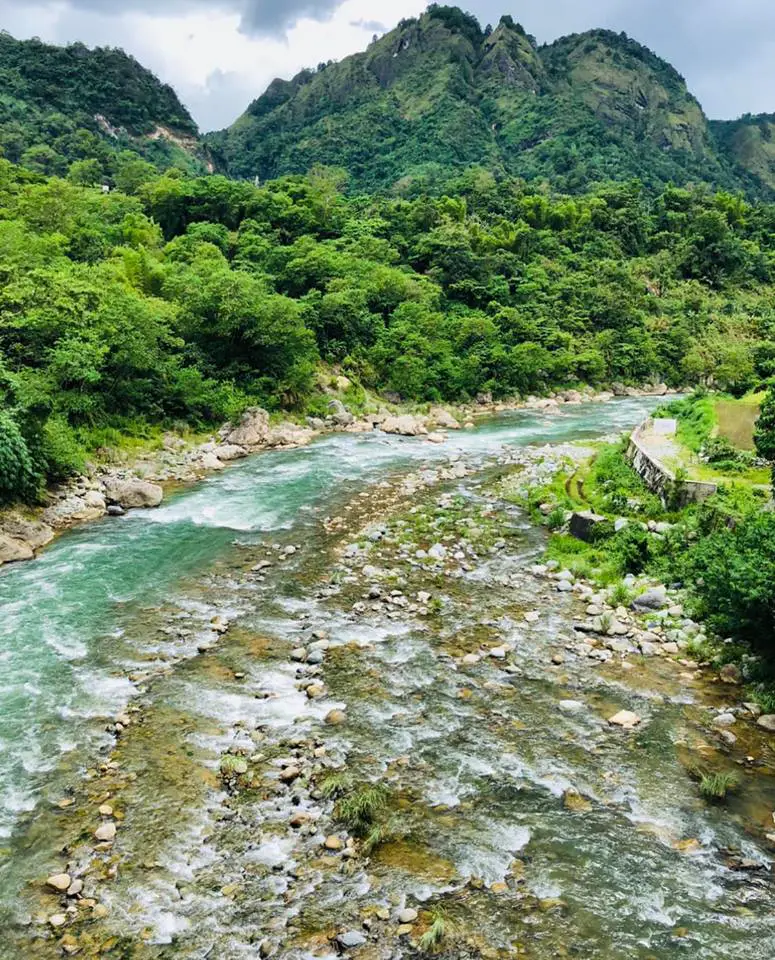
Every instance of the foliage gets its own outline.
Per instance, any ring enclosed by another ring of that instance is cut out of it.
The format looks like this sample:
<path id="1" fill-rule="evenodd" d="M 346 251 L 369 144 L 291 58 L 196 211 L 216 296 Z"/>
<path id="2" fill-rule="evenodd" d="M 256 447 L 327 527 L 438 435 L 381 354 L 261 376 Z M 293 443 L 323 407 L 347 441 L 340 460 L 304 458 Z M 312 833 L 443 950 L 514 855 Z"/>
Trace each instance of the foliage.
<path id="1" fill-rule="evenodd" d="M 773 483 L 775 487 L 775 387 L 770 386 L 761 407 L 761 413 L 756 425 L 754 436 L 756 450 L 760 457 L 772 464 L 773 474 Z"/>
<path id="2" fill-rule="evenodd" d="M 3 93 L 0 102 L 0 154 L 41 175 L 67 175 L 75 184 L 94 185 L 120 178 L 122 168 L 142 155 L 154 166 L 180 165 L 185 169 L 203 169 L 203 163 L 193 155 L 198 151 L 198 132 L 194 121 L 173 90 L 123 51 L 112 48 L 89 49 L 80 42 L 64 47 L 48 45 L 37 39 L 19 41 L 0 31 L 0 77 Z M 159 127 L 169 130 L 172 136 L 158 137 Z"/>
<path id="3" fill-rule="evenodd" d="M 684 559 L 684 567 L 699 601 L 701 614 L 720 635 L 750 643 L 771 661 L 775 662 L 775 514 L 754 512 L 735 524 L 734 528 L 719 529 L 700 539 Z"/>
<path id="4" fill-rule="evenodd" d="M 344 168 L 361 191 L 394 189 L 406 196 L 444 192 L 443 183 L 479 164 L 495 177 L 517 176 L 536 186 L 548 183 L 565 193 L 579 194 L 604 181 L 638 179 L 657 192 L 669 184 L 699 183 L 770 198 L 775 184 L 771 154 L 772 125 L 760 124 L 744 144 L 721 123 L 712 128 L 678 72 L 645 47 L 622 34 L 597 29 L 540 47 L 507 15 L 493 31 L 483 31 L 475 18 L 457 7 L 433 3 L 419 19 L 405 20 L 362 53 L 300 73 L 290 81 L 276 80 L 230 128 L 207 139 L 222 166 L 235 176 L 266 179 L 307 171 L 317 163 Z M 711 279 L 720 266 L 745 261 L 745 251 L 730 240 L 723 211 L 705 217 L 696 242 L 680 251 L 687 270 L 702 280 Z"/>
<path id="5" fill-rule="evenodd" d="M 715 803 L 722 802 L 727 798 L 728 794 L 735 791 L 739 785 L 739 780 L 735 774 L 718 772 L 711 774 L 702 774 L 700 779 L 699 788 L 700 794 L 705 800 Z"/>

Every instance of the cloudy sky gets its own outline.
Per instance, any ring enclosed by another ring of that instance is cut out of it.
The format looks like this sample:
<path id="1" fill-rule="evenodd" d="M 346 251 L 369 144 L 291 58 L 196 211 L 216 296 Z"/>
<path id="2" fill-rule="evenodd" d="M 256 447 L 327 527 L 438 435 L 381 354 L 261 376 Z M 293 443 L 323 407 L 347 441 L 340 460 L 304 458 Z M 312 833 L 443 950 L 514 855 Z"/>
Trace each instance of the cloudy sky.
<path id="1" fill-rule="evenodd" d="M 418 15 L 428 0 L 0 0 L 0 27 L 20 38 L 35 36 L 54 42 L 84 41 L 90 45 L 120 45 L 178 90 L 203 130 L 218 129 L 232 122 L 275 76 L 292 77 L 299 69 L 363 49 L 374 34 L 392 28 L 401 18 Z M 712 118 L 732 118 L 744 112 L 775 112 L 775 3 L 771 0 L 580 0 L 471 0 L 459 4 L 478 16 L 482 24 L 496 22 L 503 13 L 510 13 L 541 41 L 599 26 L 625 31 L 677 66 Z"/>

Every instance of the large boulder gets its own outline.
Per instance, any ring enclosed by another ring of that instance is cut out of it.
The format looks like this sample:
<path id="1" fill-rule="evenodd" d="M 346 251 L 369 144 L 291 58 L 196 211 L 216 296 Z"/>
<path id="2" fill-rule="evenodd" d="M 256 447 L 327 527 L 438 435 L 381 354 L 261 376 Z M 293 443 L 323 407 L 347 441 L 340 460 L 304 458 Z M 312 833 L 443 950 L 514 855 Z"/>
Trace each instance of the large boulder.
<path id="1" fill-rule="evenodd" d="M 381 423 L 381 428 L 385 433 L 404 436 L 418 436 L 425 435 L 429 432 L 422 420 L 409 414 L 388 417 Z"/>
<path id="2" fill-rule="evenodd" d="M 105 499 L 95 491 L 90 491 L 86 496 L 76 495 L 67 496 L 53 504 L 44 511 L 41 518 L 44 524 L 58 530 L 100 518 L 106 513 Z"/>
<path id="3" fill-rule="evenodd" d="M 234 444 L 220 444 L 215 447 L 214 452 L 220 461 L 225 462 L 230 462 L 247 457 L 247 450 L 242 446 Z"/>
<path id="4" fill-rule="evenodd" d="M 354 422 L 355 418 L 352 413 L 347 410 L 342 401 L 335 399 L 330 401 L 328 405 L 331 412 L 330 415 L 336 425 L 341 426 L 349 426 Z"/>
<path id="5" fill-rule="evenodd" d="M 0 524 L 0 533 L 13 539 L 26 542 L 34 550 L 44 547 L 54 539 L 55 533 L 51 527 L 39 521 L 29 520 L 16 514 L 5 517 Z"/>
<path id="6" fill-rule="evenodd" d="M 595 530 L 602 524 L 607 522 L 605 517 L 587 511 L 585 512 L 577 512 L 572 515 L 570 522 L 570 534 L 576 538 L 585 542 L 592 542 L 595 537 Z"/>
<path id="7" fill-rule="evenodd" d="M 302 427 L 290 422 L 283 422 L 269 432 L 266 442 L 269 447 L 295 447 L 307 445 L 314 439 L 315 435 L 314 431 L 306 427 Z"/>
<path id="8" fill-rule="evenodd" d="M 431 421 L 441 428 L 451 430 L 460 430 L 460 424 L 456 418 L 447 410 L 441 407 L 435 407 L 430 410 L 429 417 Z"/>
<path id="9" fill-rule="evenodd" d="M 110 478 L 105 483 L 105 494 L 109 503 L 117 505 L 125 509 L 150 508 L 159 506 L 163 499 L 163 489 L 158 485 L 139 479 L 126 479 Z"/>
<path id="10" fill-rule="evenodd" d="M 663 609 L 668 603 L 667 593 L 664 586 L 660 586 L 648 590 L 634 599 L 631 605 L 633 610 L 641 612 L 648 611 L 657 611 Z"/>
<path id="11" fill-rule="evenodd" d="M 0 532 L 0 564 L 29 560 L 33 558 L 34 552 L 31 546 L 27 542 L 13 538 Z"/>
<path id="12" fill-rule="evenodd" d="M 269 420 L 269 415 L 266 410 L 257 407 L 247 409 L 243 414 L 239 425 L 233 428 L 227 428 L 222 434 L 223 440 L 228 444 L 248 448 L 262 446 L 267 442 L 270 433 Z"/>

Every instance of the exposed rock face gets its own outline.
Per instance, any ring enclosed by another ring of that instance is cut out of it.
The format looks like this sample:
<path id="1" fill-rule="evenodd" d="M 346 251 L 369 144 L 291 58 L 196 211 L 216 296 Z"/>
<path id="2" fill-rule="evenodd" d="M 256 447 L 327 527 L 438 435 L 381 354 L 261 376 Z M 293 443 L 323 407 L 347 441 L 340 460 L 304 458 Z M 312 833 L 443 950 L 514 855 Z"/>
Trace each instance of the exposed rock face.
<path id="1" fill-rule="evenodd" d="M 270 433 L 269 422 L 269 413 L 258 406 L 245 411 L 238 426 L 227 431 L 223 438 L 226 444 L 249 448 L 261 446 L 267 442 Z"/>
<path id="2" fill-rule="evenodd" d="M 124 509 L 150 508 L 159 506 L 163 499 L 163 489 L 159 486 L 150 482 L 137 479 L 130 479 L 124 480 L 112 478 L 105 482 L 106 497 L 109 502 L 119 505 Z"/>

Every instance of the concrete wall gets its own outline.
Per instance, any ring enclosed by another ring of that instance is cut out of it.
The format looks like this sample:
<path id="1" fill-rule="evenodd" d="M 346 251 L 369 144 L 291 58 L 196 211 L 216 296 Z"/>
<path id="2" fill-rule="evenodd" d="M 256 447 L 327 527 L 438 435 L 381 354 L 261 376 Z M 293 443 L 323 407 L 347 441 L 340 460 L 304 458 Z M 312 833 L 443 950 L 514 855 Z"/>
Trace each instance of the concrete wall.
<path id="1" fill-rule="evenodd" d="M 675 474 L 658 459 L 643 440 L 643 434 L 653 426 L 653 420 L 649 419 L 640 424 L 631 434 L 628 455 L 633 467 L 652 491 L 657 493 L 665 502 L 673 491 L 677 505 L 683 506 L 692 503 L 699 503 L 716 493 L 718 488 L 714 483 L 690 480 L 680 481 L 677 487 Z"/>

